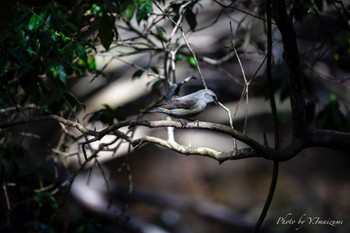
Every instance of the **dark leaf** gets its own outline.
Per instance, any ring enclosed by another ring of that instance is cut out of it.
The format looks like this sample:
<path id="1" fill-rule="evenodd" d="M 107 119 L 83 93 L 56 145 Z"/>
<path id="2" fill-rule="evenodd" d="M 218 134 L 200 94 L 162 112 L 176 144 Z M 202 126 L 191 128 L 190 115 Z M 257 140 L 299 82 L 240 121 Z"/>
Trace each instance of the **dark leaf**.
<path id="1" fill-rule="evenodd" d="M 40 110 L 43 111 L 50 110 L 54 112 L 59 111 L 61 108 L 63 100 L 64 94 L 64 90 L 62 89 L 57 89 L 47 94 L 47 97 L 44 103 L 40 106 Z"/>
<path id="2" fill-rule="evenodd" d="M 341 111 L 339 102 L 338 101 L 336 96 L 334 95 L 330 95 L 330 100 L 328 104 L 326 105 L 322 111 L 320 111 L 316 118 L 316 123 L 317 123 L 319 127 L 332 129 L 335 130 L 349 130 L 350 128 L 350 124 L 348 119 L 346 115 Z"/>
<path id="3" fill-rule="evenodd" d="M 140 4 L 138 11 L 137 9 L 136 19 L 139 24 L 142 20 L 147 20 L 149 15 L 149 14 L 153 13 L 153 11 L 152 2 L 150 0 L 146 0 L 146 1 Z"/>
<path id="4" fill-rule="evenodd" d="M 24 55 L 22 54 L 20 50 L 18 50 L 15 48 L 8 48 L 7 51 L 9 54 L 11 59 L 12 59 L 21 66 L 26 68 L 29 69 L 34 69 L 34 67 L 26 60 Z"/>
<path id="5" fill-rule="evenodd" d="M 189 11 L 186 11 L 185 17 L 187 22 L 188 22 L 189 25 L 191 30 L 194 31 L 197 26 L 197 23 L 196 16 L 191 10 L 187 10 Z"/>
<path id="6" fill-rule="evenodd" d="M 145 71 L 141 69 L 140 69 L 135 72 L 134 73 L 132 77 L 132 79 L 135 79 L 141 77 L 142 75 Z"/>
<path id="7" fill-rule="evenodd" d="M 115 27 L 115 17 L 111 16 L 108 16 L 105 12 L 100 19 L 99 27 L 99 31 L 98 35 L 103 46 L 108 51 L 113 40 L 114 36 L 118 36 L 117 30 Z"/>
<path id="8" fill-rule="evenodd" d="M 149 68 L 156 74 L 159 74 L 159 69 L 156 67 L 153 66 Z"/>
<path id="9" fill-rule="evenodd" d="M 280 98 L 281 102 L 282 102 L 288 98 L 289 96 L 289 90 L 287 85 L 285 85 L 281 87 L 280 96 Z"/>
<path id="10" fill-rule="evenodd" d="M 67 103 L 73 111 L 76 111 L 78 107 L 85 107 L 85 105 L 75 96 L 70 92 L 66 91 L 64 93 L 64 97 Z"/>
<path id="11" fill-rule="evenodd" d="M 316 105 L 315 101 L 309 101 L 306 105 L 306 110 L 307 122 L 310 123 L 314 120 L 316 112 Z"/>
<path id="12" fill-rule="evenodd" d="M 119 108 L 113 109 L 107 105 L 104 105 L 104 108 L 98 111 L 94 112 L 90 118 L 89 117 L 89 122 L 98 122 L 98 121 L 108 125 L 112 125 L 113 124 L 115 119 L 118 120 L 125 120 L 125 117 L 120 113 L 120 109 Z"/>
<path id="13" fill-rule="evenodd" d="M 76 44 L 76 50 L 77 56 L 83 60 L 85 62 L 87 62 L 87 55 L 85 47 L 80 43 L 78 41 Z"/>
<path id="14" fill-rule="evenodd" d="M 26 160 L 28 157 L 28 151 L 21 145 L 13 143 L 4 143 L 4 142 L 0 144 L 0 148 L 1 160 L 3 167 L 3 174 L 9 179 L 21 173 L 22 172 L 21 168 L 22 169 L 26 168 L 22 165 L 25 164 Z"/>
<path id="15" fill-rule="evenodd" d="M 160 41 L 164 41 L 165 43 L 166 39 L 164 35 L 165 30 L 164 28 L 160 26 L 156 26 L 156 36 Z"/>
<path id="16" fill-rule="evenodd" d="M 0 77 L 4 76 L 7 71 L 5 68 L 7 63 L 7 58 L 6 60 L 5 55 L 2 51 L 1 49 L 0 52 Z"/>
<path id="17" fill-rule="evenodd" d="M 177 53 L 175 59 L 175 61 L 183 61 L 186 57 L 186 56 L 180 53 Z"/>
<path id="18" fill-rule="evenodd" d="M 154 91 L 158 90 L 160 85 L 163 83 L 163 80 L 162 80 L 158 78 L 154 79 L 146 84 L 149 86 L 151 86 L 151 89 Z"/>

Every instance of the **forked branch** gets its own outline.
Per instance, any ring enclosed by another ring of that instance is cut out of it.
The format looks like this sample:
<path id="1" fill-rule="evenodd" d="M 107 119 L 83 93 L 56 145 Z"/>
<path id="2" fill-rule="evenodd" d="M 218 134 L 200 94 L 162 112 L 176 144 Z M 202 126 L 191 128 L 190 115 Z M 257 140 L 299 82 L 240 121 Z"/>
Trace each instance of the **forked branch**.
<path id="1" fill-rule="evenodd" d="M 247 135 L 240 132 L 226 125 L 208 122 L 190 122 L 184 125 L 177 121 L 149 121 L 141 119 L 121 121 L 99 131 L 90 129 L 77 122 L 71 121 L 55 115 L 48 115 L 39 117 L 27 118 L 21 120 L 5 122 L 0 122 L 0 128 L 7 128 L 22 124 L 43 121 L 55 121 L 66 126 L 75 128 L 85 136 L 91 136 L 86 143 L 89 143 L 101 140 L 104 136 L 111 135 L 116 136 L 120 139 L 129 143 L 136 147 L 146 143 L 154 143 L 183 154 L 190 155 L 200 155 L 212 158 L 220 162 L 251 157 L 260 157 L 274 161 L 285 161 L 290 159 L 297 155 L 302 150 L 306 148 L 322 146 L 348 152 L 350 152 L 350 147 L 348 146 L 350 139 L 350 133 L 327 130 L 314 130 L 308 133 L 308 136 L 302 139 L 296 138 L 287 146 L 281 149 L 277 149 L 271 148 L 260 143 Z M 198 147 L 191 147 L 169 142 L 163 139 L 147 136 L 135 139 L 120 130 L 125 127 L 137 127 L 144 126 L 150 128 L 159 128 L 172 127 L 180 129 L 203 129 L 210 130 L 222 133 L 232 137 L 246 144 L 247 148 L 223 152 L 217 151 L 210 148 Z"/>

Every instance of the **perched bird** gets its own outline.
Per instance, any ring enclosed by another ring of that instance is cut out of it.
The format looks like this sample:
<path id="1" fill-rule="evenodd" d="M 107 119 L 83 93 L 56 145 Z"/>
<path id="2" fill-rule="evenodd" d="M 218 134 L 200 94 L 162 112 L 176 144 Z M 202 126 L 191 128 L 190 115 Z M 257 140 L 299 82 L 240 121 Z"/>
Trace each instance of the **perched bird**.
<path id="1" fill-rule="evenodd" d="M 155 112 L 162 113 L 178 118 L 187 118 L 192 117 L 202 112 L 208 104 L 213 102 L 218 105 L 217 97 L 214 92 L 208 89 L 203 89 L 196 92 L 180 97 L 174 99 L 170 101 L 152 109 L 148 110 L 148 112 Z"/>

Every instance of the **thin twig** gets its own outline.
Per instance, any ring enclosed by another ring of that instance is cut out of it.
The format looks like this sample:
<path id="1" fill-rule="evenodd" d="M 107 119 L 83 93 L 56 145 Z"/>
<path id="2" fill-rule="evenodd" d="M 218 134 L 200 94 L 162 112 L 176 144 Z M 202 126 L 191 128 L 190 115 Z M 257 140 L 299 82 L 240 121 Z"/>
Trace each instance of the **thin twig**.
<path id="1" fill-rule="evenodd" d="M 267 69 L 266 73 L 268 90 L 270 102 L 274 125 L 275 143 L 275 149 L 280 149 L 280 134 L 279 121 L 277 109 L 275 99 L 273 88 L 272 75 L 272 37 L 271 14 L 271 0 L 266 0 L 267 29 Z M 277 183 L 279 170 L 279 162 L 274 160 L 273 164 L 273 168 L 271 182 L 269 192 L 265 202 L 264 206 L 255 226 L 253 233 L 257 233 L 261 227 L 262 224 L 265 219 L 274 195 Z"/>
<path id="2" fill-rule="evenodd" d="M 254 229 L 253 233 L 258 233 L 266 216 L 273 198 L 275 191 L 278 178 L 279 168 L 279 162 L 277 161 L 275 161 L 273 167 L 271 182 L 268 195 L 265 202 L 264 206 L 256 224 L 254 228 Z"/>
<path id="3" fill-rule="evenodd" d="M 183 31 L 182 32 L 182 36 L 185 42 L 193 57 L 195 61 L 198 72 L 202 81 L 203 85 L 205 89 L 209 89 L 208 88 L 206 84 L 205 80 L 199 65 L 197 57 L 195 53 L 189 44 Z"/>
<path id="4" fill-rule="evenodd" d="M 182 5 L 181 6 L 179 9 L 179 13 L 178 11 L 179 17 L 177 22 L 175 22 L 169 17 L 174 23 L 175 25 L 169 38 L 169 43 L 170 41 L 173 37 L 179 28 L 182 32 L 182 26 L 181 28 L 183 17 L 184 17 L 184 13 L 182 12 L 185 8 L 186 7 L 191 4 L 193 3 L 190 1 L 188 1 L 188 2 Z"/>
<path id="5" fill-rule="evenodd" d="M 246 129 L 248 118 L 248 113 L 249 97 L 248 93 L 249 89 L 249 85 L 251 81 L 251 80 L 248 81 L 246 77 L 244 69 L 241 61 L 236 49 L 235 48 L 233 44 L 232 45 L 233 49 L 235 53 L 240 66 L 244 81 L 244 86 L 242 92 L 241 98 L 239 102 L 245 98 L 246 100 L 246 111 L 245 118 L 244 122 L 243 133 L 246 133 Z M 236 108 L 234 116 L 237 112 L 239 107 L 239 103 Z"/>
<path id="6" fill-rule="evenodd" d="M 234 126 L 233 125 L 231 113 L 229 109 L 220 102 L 218 102 L 219 106 L 220 106 L 227 112 L 229 120 L 230 127 L 234 130 Z M 237 151 L 237 145 L 236 140 L 233 136 L 233 149 Z"/>
<path id="7" fill-rule="evenodd" d="M 3 163 L 1 161 L 0 164 L 0 171 L 2 179 L 1 182 L 2 184 L 2 188 L 5 200 L 5 205 L 6 219 L 6 225 L 9 226 L 10 226 L 10 221 L 11 203 L 9 193 L 7 187 L 8 185 L 5 177 L 5 168 Z"/>

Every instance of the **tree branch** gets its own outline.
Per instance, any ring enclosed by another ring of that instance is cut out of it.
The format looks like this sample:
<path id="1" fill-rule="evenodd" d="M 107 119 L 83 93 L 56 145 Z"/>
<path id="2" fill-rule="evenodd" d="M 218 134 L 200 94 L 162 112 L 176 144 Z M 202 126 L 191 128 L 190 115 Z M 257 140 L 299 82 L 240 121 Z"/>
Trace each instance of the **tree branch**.
<path id="1" fill-rule="evenodd" d="M 220 164 L 227 160 L 235 160 L 252 157 L 257 157 L 257 155 L 253 149 L 249 148 L 242 149 L 238 150 L 234 150 L 226 152 L 222 152 L 206 147 L 192 147 L 179 144 L 176 142 L 162 139 L 150 136 L 145 136 L 141 138 L 136 139 L 131 142 L 133 146 L 138 147 L 145 143 L 154 143 L 179 153 L 186 155 L 198 155 L 208 157 L 218 161 Z"/>
<path id="2" fill-rule="evenodd" d="M 97 132 L 92 130 L 87 129 L 86 127 L 77 122 L 65 119 L 65 118 L 55 115 L 45 115 L 47 116 L 43 116 L 29 117 L 17 120 L 0 122 L 0 128 L 4 129 L 5 128 L 9 128 L 17 125 L 34 122 L 49 121 L 49 120 L 64 124 L 65 125 L 73 127 L 77 129 L 81 132 L 85 134 L 93 136 L 97 136 Z"/>
<path id="3" fill-rule="evenodd" d="M 188 122 L 185 126 L 177 121 L 149 121 L 141 119 L 121 121 L 114 124 L 99 131 L 95 130 L 91 130 L 77 122 L 68 120 L 55 115 L 42 116 L 22 119 L 16 121 L 4 122 L 0 122 L 0 128 L 7 128 L 22 124 L 34 122 L 47 121 L 51 120 L 77 129 L 86 136 L 94 136 L 84 143 L 90 143 L 101 139 L 107 135 L 112 134 L 130 143 L 136 147 L 148 142 L 157 144 L 159 145 L 186 155 L 200 155 L 209 157 L 215 159 L 221 163 L 227 160 L 233 160 L 254 157 L 260 157 L 274 161 L 285 161 L 290 159 L 297 155 L 302 149 L 313 147 L 326 147 L 346 152 L 350 152 L 349 142 L 350 140 L 350 133 L 328 130 L 314 130 L 303 139 L 299 138 L 294 138 L 288 146 L 282 149 L 274 149 L 261 144 L 248 136 L 228 126 L 220 124 L 208 122 Z M 125 127 L 136 127 L 143 126 L 150 128 L 172 127 L 180 129 L 205 129 L 220 132 L 228 135 L 244 143 L 250 147 L 242 149 L 226 152 L 217 151 L 210 148 L 200 147 L 190 147 L 167 141 L 163 139 L 147 136 L 137 139 L 133 139 L 118 129 Z"/>
<path id="4" fill-rule="evenodd" d="M 275 99 L 273 88 L 272 75 L 272 41 L 271 6 L 272 0 L 266 0 L 265 11 L 266 9 L 267 27 L 267 68 L 266 72 L 268 93 L 270 102 L 274 125 L 275 142 L 274 149 L 280 149 L 280 131 L 278 114 Z M 269 192 L 267 197 L 263 208 L 255 226 L 253 233 L 258 233 L 265 219 L 274 195 L 277 183 L 278 176 L 279 170 L 279 162 L 274 160 L 273 165 L 272 177 Z"/>
<path id="5" fill-rule="evenodd" d="M 298 49 L 297 45 L 296 34 L 292 22 L 289 18 L 284 0 L 273 0 L 272 3 L 273 15 L 275 19 L 276 24 L 281 34 L 284 47 L 284 59 L 288 65 L 289 73 L 289 93 L 292 111 L 292 117 L 293 137 L 301 137 L 307 135 L 307 129 L 305 101 L 304 97 L 302 81 L 300 75 L 300 66 Z"/>
<path id="6" fill-rule="evenodd" d="M 333 130 L 313 129 L 311 133 L 311 137 L 307 138 L 305 143 L 307 147 L 325 147 L 340 151 L 346 152 L 350 152 L 350 133 L 348 132 L 341 132 Z"/>

